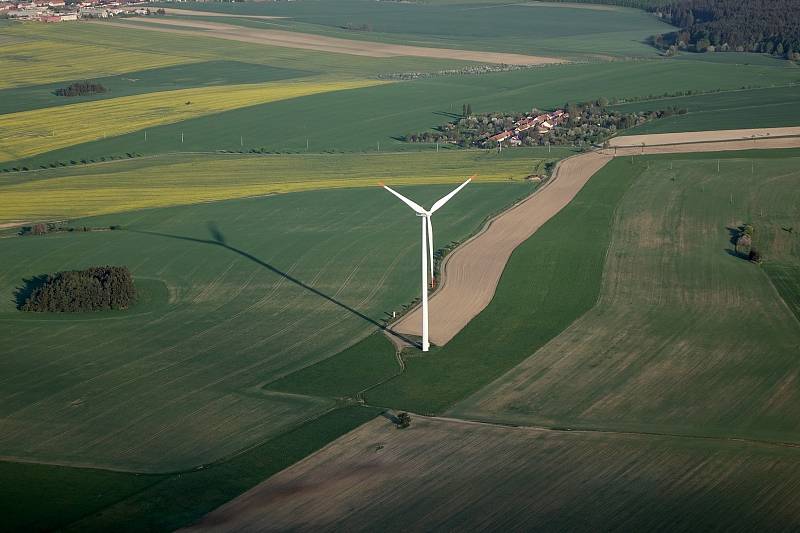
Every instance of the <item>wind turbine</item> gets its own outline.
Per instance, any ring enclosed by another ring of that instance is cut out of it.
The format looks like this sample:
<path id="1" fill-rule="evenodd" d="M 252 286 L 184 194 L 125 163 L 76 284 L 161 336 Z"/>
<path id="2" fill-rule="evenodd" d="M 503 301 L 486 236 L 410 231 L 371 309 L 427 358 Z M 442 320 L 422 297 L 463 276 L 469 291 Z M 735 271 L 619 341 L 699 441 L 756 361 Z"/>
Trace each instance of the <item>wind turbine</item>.
<path id="1" fill-rule="evenodd" d="M 430 217 L 471 181 L 472 176 L 458 187 L 434 203 L 430 210 L 426 210 L 418 204 L 385 185 L 380 184 L 386 189 L 414 210 L 417 216 L 421 218 L 421 247 L 422 321 L 422 351 L 426 353 L 429 349 L 428 290 L 428 257 L 430 266 L 431 286 L 435 286 L 433 248 L 433 232 Z"/>

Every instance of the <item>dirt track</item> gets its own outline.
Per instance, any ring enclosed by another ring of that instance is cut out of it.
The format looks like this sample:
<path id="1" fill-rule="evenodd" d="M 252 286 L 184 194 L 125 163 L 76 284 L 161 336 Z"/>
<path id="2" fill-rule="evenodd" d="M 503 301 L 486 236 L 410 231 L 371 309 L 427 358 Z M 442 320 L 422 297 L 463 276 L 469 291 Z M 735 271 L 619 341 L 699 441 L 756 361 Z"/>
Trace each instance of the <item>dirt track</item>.
<path id="1" fill-rule="evenodd" d="M 703 131 L 683 133 L 673 133 L 637 135 L 617 137 L 611 140 L 610 145 L 619 147 L 626 146 L 635 146 L 640 147 L 643 142 L 647 145 L 661 145 L 706 142 L 726 141 L 749 140 L 752 148 L 753 139 L 763 139 L 777 137 L 796 136 L 800 135 L 800 127 L 784 127 L 780 128 L 769 128 Z"/>
<path id="2" fill-rule="evenodd" d="M 569 158 L 559 164 L 553 178 L 531 197 L 495 218 L 477 235 L 456 249 L 445 261 L 440 288 L 430 297 L 430 341 L 437 345 L 444 345 L 486 307 L 492 299 L 505 265 L 513 250 L 571 201 L 592 175 L 612 159 L 615 151 L 619 155 L 642 154 L 641 142 L 645 142 L 644 154 L 704 152 L 773 148 L 787 148 L 800 147 L 800 137 L 774 138 L 780 135 L 800 134 L 800 128 L 776 128 L 772 129 L 685 133 L 615 138 L 612 146 L 624 140 L 624 147 L 606 150 L 607 154 L 592 152 Z M 417 309 L 406 315 L 392 326 L 392 330 L 405 335 L 421 336 L 421 311 Z M 703 142 L 726 138 L 740 140 L 709 142 Z M 685 144 L 662 144 L 666 142 L 681 142 Z M 649 146 L 660 142 L 662 146 Z M 754 142 L 752 135 L 758 136 Z"/>
<path id="3" fill-rule="evenodd" d="M 284 19 L 287 17 L 279 16 L 253 15 L 230 14 L 218 12 L 204 11 L 176 8 L 163 8 L 167 15 L 173 15 L 191 16 L 214 17 L 237 18 L 246 18 L 266 20 L 277 19 Z"/>
<path id="4" fill-rule="evenodd" d="M 136 28 L 196 36 L 200 35 L 237 41 L 276 46 L 381 58 L 404 56 L 424 57 L 488 63 L 498 63 L 518 65 L 532 65 L 562 63 L 562 59 L 508 53 L 491 52 L 399 45 L 368 41 L 344 39 L 311 34 L 280 30 L 251 28 L 223 23 L 176 19 L 138 18 L 135 25 L 115 22 L 103 22 L 103 24 L 130 28 Z M 188 28 L 184 30 L 177 27 Z"/>

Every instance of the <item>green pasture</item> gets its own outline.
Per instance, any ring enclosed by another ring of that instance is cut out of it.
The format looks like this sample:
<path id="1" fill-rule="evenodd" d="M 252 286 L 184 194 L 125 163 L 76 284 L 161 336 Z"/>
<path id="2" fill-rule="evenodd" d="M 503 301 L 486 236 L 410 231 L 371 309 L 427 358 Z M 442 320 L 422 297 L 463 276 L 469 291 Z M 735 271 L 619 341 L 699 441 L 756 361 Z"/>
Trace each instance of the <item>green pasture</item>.
<path id="1" fill-rule="evenodd" d="M 82 468 L 0 462 L 0 493 L 4 500 L 15 504 L 4 509 L 4 529 L 12 530 L 121 531 L 170 531 L 190 524 L 210 511 L 374 417 L 380 412 L 374 408 L 346 407 L 336 409 L 255 446 L 228 460 L 206 466 L 202 469 L 165 475 L 148 475 L 102 471 Z"/>
<path id="2" fill-rule="evenodd" d="M 800 85 L 740 90 L 692 96 L 655 99 L 648 101 L 617 105 L 614 109 L 623 112 L 656 110 L 668 106 L 674 106 L 688 110 L 687 114 L 674 116 L 645 124 L 639 127 L 624 131 L 622 135 L 727 129 L 737 129 L 790 126 L 800 125 Z"/>
<path id="3" fill-rule="evenodd" d="M 569 101 L 581 101 L 599 98 L 646 96 L 681 90 L 735 89 L 741 87 L 743 79 L 752 79 L 764 84 L 786 84 L 800 80 L 800 70 L 757 65 L 717 64 L 694 62 L 642 61 L 552 66 L 528 70 L 475 76 L 448 76 L 317 95 L 250 107 L 148 129 L 146 141 L 142 131 L 73 146 L 43 154 L 20 162 L 4 164 L 4 168 L 23 166 L 34 168 L 60 161 L 90 159 L 133 152 L 151 154 L 178 151 L 185 152 L 263 149 L 270 151 L 320 152 L 331 151 L 372 151 L 383 150 L 432 150 L 433 146 L 404 143 L 398 137 L 438 126 L 453 119 L 464 103 L 470 103 L 475 112 L 528 110 L 533 107 L 553 108 Z"/>
<path id="4" fill-rule="evenodd" d="M 418 292 L 418 221 L 407 207 L 377 187 L 283 195 L 131 212 L 74 221 L 74 225 L 101 228 L 119 223 L 125 230 L 63 233 L 40 237 L 0 238 L 0 254 L 4 258 L 0 281 L 0 338 L 13 339 L 0 350 L 0 457 L 150 472 L 181 470 L 227 457 L 333 407 L 332 400 L 264 390 L 262 385 L 337 353 L 380 328 L 385 315 L 411 301 Z M 143 302 L 126 312 L 49 316 L 21 313 L 14 308 L 15 293 L 31 276 L 100 264 L 126 265 L 131 269 L 143 294 Z M 466 238 L 488 216 L 530 192 L 530 185 L 517 180 L 504 183 L 475 183 L 463 191 L 437 218 L 437 246 Z M 451 189 L 452 185 L 403 188 L 413 197 L 428 204 Z"/>
<path id="5" fill-rule="evenodd" d="M 74 81 L 83 81 L 84 78 L 40 85 L 0 90 L 0 114 L 76 103 L 153 92 L 211 86 L 267 82 L 301 77 L 310 74 L 304 71 L 236 61 L 214 60 L 131 72 L 121 75 L 94 77 L 90 80 L 104 86 L 108 92 L 93 95 L 66 97 L 53 94 L 56 89 L 67 87 Z"/>
<path id="6" fill-rule="evenodd" d="M 543 347 L 531 347 L 530 358 L 449 411 L 453 415 L 519 424 L 748 438 L 792 442 L 800 440 L 800 392 L 794 384 L 799 371 L 800 324 L 789 308 L 796 308 L 797 266 L 800 262 L 800 237 L 783 229 L 800 224 L 800 161 L 795 150 L 780 158 L 760 157 L 756 151 L 688 157 L 646 158 L 647 165 L 619 199 L 603 269 L 601 288 L 596 305 Z M 753 264 L 735 252 L 731 241 L 732 229 L 748 221 L 755 227 L 754 242 L 764 256 L 764 265 Z M 619 159 L 603 172 L 619 171 L 631 162 Z M 562 233 L 564 239 L 573 239 L 572 234 Z M 486 345 L 489 354 L 497 350 Z"/>
<path id="7" fill-rule="evenodd" d="M 213 17 L 215 21 L 254 27 L 288 29 L 345 38 L 439 47 L 526 53 L 534 55 L 554 55 L 558 56 L 596 54 L 655 56 L 657 52 L 643 42 L 652 34 L 671 31 L 672 27 L 643 11 L 618 7 L 599 9 L 538 3 L 509 3 L 487 2 L 481 3 L 375 2 L 367 0 L 315 0 L 298 3 L 265 3 L 233 4 L 181 3 L 182 8 L 240 15 L 265 15 L 287 17 L 283 19 L 267 20 Z M 348 30 L 348 27 L 368 27 L 370 31 Z M 163 6 L 176 7 L 170 3 Z"/>

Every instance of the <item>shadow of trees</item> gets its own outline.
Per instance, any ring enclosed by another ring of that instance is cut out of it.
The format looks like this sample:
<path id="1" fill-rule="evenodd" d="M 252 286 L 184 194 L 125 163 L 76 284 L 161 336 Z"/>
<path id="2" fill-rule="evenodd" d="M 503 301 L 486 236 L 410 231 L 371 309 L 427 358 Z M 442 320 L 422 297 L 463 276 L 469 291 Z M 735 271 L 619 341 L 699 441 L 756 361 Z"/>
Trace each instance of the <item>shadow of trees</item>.
<path id="1" fill-rule="evenodd" d="M 19 310 L 21 310 L 23 306 L 38 288 L 39 288 L 45 283 L 48 278 L 48 274 L 42 274 L 22 279 L 22 286 L 16 288 L 13 294 L 12 300 L 15 306 Z"/>

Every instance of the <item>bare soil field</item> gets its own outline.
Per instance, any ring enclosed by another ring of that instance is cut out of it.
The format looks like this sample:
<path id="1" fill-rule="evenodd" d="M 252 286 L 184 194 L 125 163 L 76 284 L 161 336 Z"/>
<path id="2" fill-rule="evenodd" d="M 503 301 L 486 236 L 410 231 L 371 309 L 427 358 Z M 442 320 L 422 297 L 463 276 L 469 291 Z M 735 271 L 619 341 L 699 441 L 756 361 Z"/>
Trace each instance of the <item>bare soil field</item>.
<path id="1" fill-rule="evenodd" d="M 399 45 L 367 41 L 343 39 L 305 33 L 268 29 L 258 29 L 222 23 L 173 19 L 158 19 L 138 18 L 136 28 L 182 34 L 199 35 L 198 29 L 205 36 L 259 44 L 381 58 L 404 56 L 424 57 L 488 63 L 498 63 L 518 65 L 533 65 L 563 63 L 563 59 L 508 53 L 504 53 Z M 128 24 L 103 22 L 102 24 L 132 27 Z M 183 30 L 178 27 L 188 28 Z"/>
<path id="2" fill-rule="evenodd" d="M 382 417 L 372 421 L 338 439 L 315 454 L 276 475 L 206 516 L 187 531 L 311 531 L 550 530 L 698 530 L 787 530 L 800 527 L 800 499 L 796 498 L 800 473 L 800 449 L 738 442 L 622 434 L 554 431 L 503 427 L 415 416 L 409 429 L 399 430 Z"/>
<path id="3" fill-rule="evenodd" d="M 225 13 L 177 8 L 163 8 L 167 15 L 172 15 L 191 16 L 214 17 L 237 18 L 246 18 L 267 20 L 274 19 L 285 19 L 286 17 L 280 16 L 252 15 L 230 14 Z"/>
<path id="4" fill-rule="evenodd" d="M 505 265 L 513 250 L 571 201 L 593 174 L 605 165 L 615 155 L 682 153 L 800 147 L 800 137 L 785 137 L 793 132 L 800 133 L 800 128 L 772 128 L 768 129 L 647 135 L 613 139 L 617 142 L 626 141 L 622 146 L 572 157 L 560 162 L 551 180 L 531 197 L 493 219 L 481 232 L 456 249 L 443 264 L 440 288 L 430 297 L 430 340 L 437 345 L 444 345 L 490 303 Z M 421 312 L 418 308 L 405 315 L 392 326 L 392 330 L 405 335 L 421 335 Z M 683 144 L 665 144 L 664 138 L 671 143 L 679 142 Z M 632 143 L 627 140 L 636 138 L 638 142 Z"/>
<path id="5" fill-rule="evenodd" d="M 533 234 L 536 230 L 569 203 L 593 174 L 611 160 L 611 156 L 592 152 L 566 159 L 559 164 L 553 178 L 532 196 L 490 221 L 480 233 L 457 248 L 447 259 L 442 269 L 443 274 L 440 287 L 430 299 L 430 341 L 437 345 L 444 345 L 464 327 L 468 322 L 488 305 L 494 295 L 499 280 L 506 263 L 514 249 Z M 421 311 L 417 309 L 409 313 L 391 327 L 400 334 L 421 335 Z"/>
<path id="6" fill-rule="evenodd" d="M 529 7 L 565 8 L 574 9 L 581 9 L 597 11 L 620 11 L 624 9 L 617 6 L 609 5 L 594 4 L 571 2 L 552 2 L 533 1 L 510 5 Z"/>
<path id="7" fill-rule="evenodd" d="M 662 145 L 730 141 L 740 141 L 745 140 L 750 142 L 750 147 L 759 140 L 767 139 L 775 137 L 783 137 L 800 136 L 800 127 L 783 127 L 779 128 L 766 128 L 748 129 L 705 131 L 682 133 L 651 134 L 616 137 L 609 142 L 612 147 L 641 147 L 642 143 L 646 145 Z"/>

